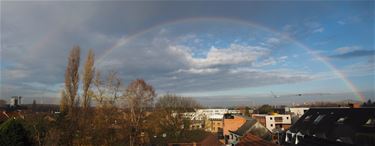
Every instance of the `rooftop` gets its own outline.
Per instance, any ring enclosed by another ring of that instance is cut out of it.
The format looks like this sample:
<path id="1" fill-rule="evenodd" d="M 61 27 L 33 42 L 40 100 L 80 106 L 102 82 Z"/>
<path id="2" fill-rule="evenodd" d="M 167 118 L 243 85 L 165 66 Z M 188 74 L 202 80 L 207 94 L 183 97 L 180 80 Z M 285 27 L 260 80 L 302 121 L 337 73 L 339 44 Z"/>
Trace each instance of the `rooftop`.
<path id="1" fill-rule="evenodd" d="M 262 139 L 263 138 L 260 138 L 254 135 L 249 133 L 250 134 L 246 134 L 236 146 L 278 146 L 278 145 Z"/>
<path id="2" fill-rule="evenodd" d="M 287 133 L 287 135 L 295 135 L 298 133 L 303 137 L 311 139 L 320 139 L 318 140 L 310 140 L 317 142 L 321 141 L 323 145 L 327 143 L 327 141 L 335 143 L 354 144 L 362 143 L 363 140 L 359 141 L 359 139 L 363 139 L 365 137 L 371 139 L 375 139 L 375 108 L 313 108 L 308 111 L 291 127 Z M 300 139 L 299 141 L 304 141 Z M 375 142 L 374 140 L 371 142 Z"/>

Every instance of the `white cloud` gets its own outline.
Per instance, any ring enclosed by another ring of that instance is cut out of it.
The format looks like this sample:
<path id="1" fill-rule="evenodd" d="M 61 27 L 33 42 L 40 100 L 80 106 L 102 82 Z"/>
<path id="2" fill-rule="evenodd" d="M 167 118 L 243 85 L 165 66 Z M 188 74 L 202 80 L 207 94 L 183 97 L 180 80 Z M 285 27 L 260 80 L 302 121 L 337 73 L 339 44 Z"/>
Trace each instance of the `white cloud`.
<path id="1" fill-rule="evenodd" d="M 281 58 L 280 56 L 278 60 L 281 62 L 285 62 L 288 58 L 288 56 L 281 56 Z"/>
<path id="2" fill-rule="evenodd" d="M 266 42 L 270 44 L 276 44 L 280 43 L 280 39 L 272 37 L 270 38 L 268 38 Z"/>
<path id="3" fill-rule="evenodd" d="M 229 65 L 234 64 L 249 63 L 253 62 L 257 59 L 266 55 L 269 54 L 270 50 L 263 47 L 255 46 L 248 46 L 236 44 L 231 44 L 228 48 L 218 49 L 219 48 L 212 47 L 207 54 L 207 58 L 193 58 L 190 54 L 186 57 L 189 61 L 191 66 L 197 68 L 208 67 L 218 65 Z"/>
<path id="4" fill-rule="evenodd" d="M 313 22 L 309 21 L 304 23 L 306 24 L 305 25 L 310 28 L 317 28 L 321 26 L 321 24 L 317 22 Z"/>
<path id="5" fill-rule="evenodd" d="M 361 48 L 357 46 L 346 46 L 344 47 L 336 48 L 335 51 L 341 54 L 346 53 L 353 51 L 358 50 Z"/>
<path id="6" fill-rule="evenodd" d="M 340 20 L 336 22 L 341 25 L 345 25 L 347 23 L 342 20 Z"/>
<path id="7" fill-rule="evenodd" d="M 316 33 L 320 33 L 324 31 L 324 28 L 322 27 L 320 27 L 315 29 L 311 32 Z"/>
<path id="8" fill-rule="evenodd" d="M 3 73 L 4 73 L 4 76 L 2 76 L 8 79 L 6 80 L 13 80 L 20 79 L 28 77 L 28 75 L 31 73 L 27 70 L 23 69 L 5 69 Z"/>
<path id="9" fill-rule="evenodd" d="M 277 63 L 277 61 L 272 57 L 269 58 L 264 60 L 263 60 L 259 62 L 253 63 L 253 66 L 256 67 L 262 67 L 270 65 L 273 65 Z"/>
<path id="10" fill-rule="evenodd" d="M 211 74 L 216 73 L 220 70 L 217 68 L 202 68 L 198 69 L 194 68 L 189 68 L 191 69 L 181 69 L 176 72 L 179 73 L 183 73 L 198 74 Z"/>

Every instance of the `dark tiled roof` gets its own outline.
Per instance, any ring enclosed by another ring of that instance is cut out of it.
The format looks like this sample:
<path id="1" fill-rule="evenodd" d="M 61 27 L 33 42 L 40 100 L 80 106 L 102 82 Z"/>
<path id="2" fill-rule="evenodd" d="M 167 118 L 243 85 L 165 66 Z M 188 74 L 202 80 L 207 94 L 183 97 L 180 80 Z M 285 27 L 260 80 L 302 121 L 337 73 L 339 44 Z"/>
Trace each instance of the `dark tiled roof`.
<path id="1" fill-rule="evenodd" d="M 369 139 L 365 137 L 374 137 L 375 129 L 375 108 L 313 108 L 308 111 L 291 127 L 290 126 L 289 132 L 294 134 L 299 133 L 303 135 L 305 140 L 299 139 L 300 143 L 306 143 L 306 141 L 309 141 L 323 145 L 328 143 L 351 144 L 357 144 L 364 141 L 359 139 Z M 375 139 L 368 142 L 375 144 Z"/>

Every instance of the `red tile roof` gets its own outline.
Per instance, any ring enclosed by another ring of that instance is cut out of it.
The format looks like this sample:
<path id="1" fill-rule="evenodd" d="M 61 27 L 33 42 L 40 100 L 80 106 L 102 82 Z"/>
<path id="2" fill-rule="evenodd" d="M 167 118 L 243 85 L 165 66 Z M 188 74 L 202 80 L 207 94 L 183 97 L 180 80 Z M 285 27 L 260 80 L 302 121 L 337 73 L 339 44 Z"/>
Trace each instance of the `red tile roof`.
<path id="1" fill-rule="evenodd" d="M 10 112 L 0 111 L 0 123 L 4 122 L 10 118 L 21 118 L 23 119 L 24 117 L 21 113 L 17 111 L 13 112 Z"/>
<path id="2" fill-rule="evenodd" d="M 198 143 L 204 146 L 219 146 L 223 144 L 221 143 L 220 142 L 217 135 L 211 134 L 207 135 L 209 136 L 205 136 L 207 137 Z"/>
<path id="3" fill-rule="evenodd" d="M 4 113 L 0 111 L 0 125 L 3 121 L 4 123 L 9 117 L 4 114 Z"/>
<path id="4" fill-rule="evenodd" d="M 249 133 L 247 134 L 243 137 L 242 137 L 240 141 L 236 146 L 279 146 L 279 145 L 272 143 L 268 141 L 262 139 L 256 136 Z"/>

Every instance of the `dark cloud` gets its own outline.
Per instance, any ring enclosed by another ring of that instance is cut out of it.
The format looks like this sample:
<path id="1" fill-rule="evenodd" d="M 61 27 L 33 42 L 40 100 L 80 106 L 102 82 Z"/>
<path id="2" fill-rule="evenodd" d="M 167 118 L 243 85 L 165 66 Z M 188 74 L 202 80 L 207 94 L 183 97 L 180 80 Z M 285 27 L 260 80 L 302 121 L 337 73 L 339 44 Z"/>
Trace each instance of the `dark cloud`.
<path id="1" fill-rule="evenodd" d="M 340 54 L 328 56 L 331 58 L 347 59 L 352 58 L 363 57 L 370 56 L 374 56 L 375 54 L 375 50 L 356 50 L 352 51 Z"/>
<path id="2" fill-rule="evenodd" d="M 225 21 L 206 21 L 202 19 L 205 23 L 186 22 L 184 26 L 176 26 L 172 28 L 159 28 L 132 39 L 122 45 L 117 46 L 105 57 L 101 57 L 116 44 L 135 34 L 162 24 L 188 18 L 201 17 L 222 17 L 228 19 L 238 19 L 256 23 L 277 29 L 281 26 L 289 23 L 285 16 L 289 18 L 289 14 L 296 14 L 292 17 L 297 20 L 303 20 L 305 13 L 295 13 L 301 11 L 298 2 L 289 2 L 288 6 L 299 9 L 287 9 L 278 2 L 253 2 L 251 6 L 246 2 L 237 2 L 233 3 L 223 2 L 184 2 L 31 2 L 4 2 L 1 6 L 1 89 L 0 99 L 15 95 L 34 97 L 42 96 L 57 97 L 62 86 L 67 58 L 70 48 L 75 45 L 81 45 L 83 55 L 88 49 L 93 47 L 97 60 L 96 68 L 104 72 L 112 69 L 117 70 L 121 78 L 127 83 L 136 78 L 144 78 L 161 92 L 169 91 L 178 93 L 222 90 L 246 87 L 253 87 L 309 81 L 314 78 L 310 72 L 301 72 L 295 69 L 280 70 L 281 66 L 276 66 L 288 57 L 272 56 L 279 55 L 276 48 L 284 48 L 279 45 L 290 44 L 290 42 L 274 34 L 263 35 L 269 33 Z M 318 32 L 324 31 L 324 25 L 318 22 L 312 21 L 305 24 L 293 25 L 285 28 L 286 33 L 300 27 L 299 34 Z M 314 13 L 327 13 L 332 11 L 333 4 L 317 11 L 315 7 L 303 7 Z M 366 56 L 363 51 L 349 54 L 342 54 L 336 58 L 344 58 L 350 56 Z M 235 37 L 249 35 L 241 39 L 248 43 L 235 42 Z M 211 35 L 211 39 L 203 38 L 196 33 Z M 260 41 L 266 44 L 259 45 Z M 250 39 L 255 39 L 250 44 Z M 270 12 L 269 6 L 273 6 Z"/>

